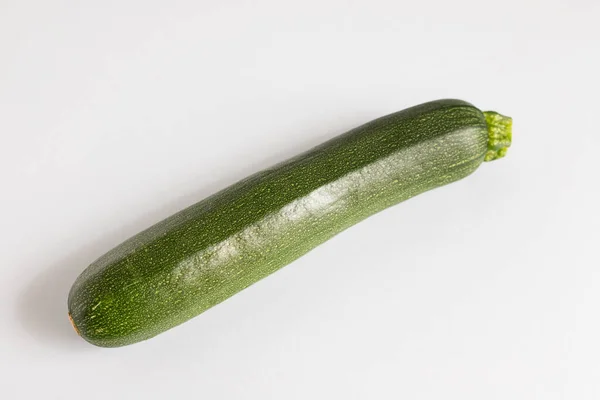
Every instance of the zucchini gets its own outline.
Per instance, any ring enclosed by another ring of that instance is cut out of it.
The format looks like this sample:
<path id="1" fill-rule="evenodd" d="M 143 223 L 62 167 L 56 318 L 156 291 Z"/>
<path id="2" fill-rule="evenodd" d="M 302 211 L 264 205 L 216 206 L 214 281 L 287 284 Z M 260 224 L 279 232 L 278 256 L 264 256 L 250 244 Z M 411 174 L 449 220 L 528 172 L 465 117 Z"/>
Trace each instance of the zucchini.
<path id="1" fill-rule="evenodd" d="M 257 173 L 181 211 L 131 238 L 93 262 L 74 282 L 68 297 L 69 316 L 76 331 L 91 344 L 106 347 L 117 347 L 145 340 L 184 322 L 226 299 L 291 262 L 330 238 L 367 217 L 418 194 L 463 178 L 475 171 L 481 163 L 503 157 L 511 141 L 511 119 L 494 112 L 482 112 L 469 103 L 457 100 L 441 100 L 423 104 L 380 118 L 347 132 L 289 160 Z"/>

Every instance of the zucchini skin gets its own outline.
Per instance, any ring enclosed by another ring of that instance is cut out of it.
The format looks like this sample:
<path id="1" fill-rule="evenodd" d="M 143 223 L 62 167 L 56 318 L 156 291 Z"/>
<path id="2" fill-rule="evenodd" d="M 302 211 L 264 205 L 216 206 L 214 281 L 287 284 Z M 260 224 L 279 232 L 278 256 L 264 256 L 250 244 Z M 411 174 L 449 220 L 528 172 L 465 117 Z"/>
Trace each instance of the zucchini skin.
<path id="1" fill-rule="evenodd" d="M 87 342 L 104 347 L 118 347 L 148 339 L 196 316 L 291 262 L 342 231 L 371 215 L 421 193 L 466 177 L 478 168 L 488 153 L 488 127 L 484 113 L 470 104 L 459 100 L 440 100 L 427 103 L 385 116 L 349 131 L 289 160 L 257 173 L 179 212 L 131 238 L 95 261 L 77 278 L 70 291 L 68 301 L 69 316 L 76 330 Z"/>

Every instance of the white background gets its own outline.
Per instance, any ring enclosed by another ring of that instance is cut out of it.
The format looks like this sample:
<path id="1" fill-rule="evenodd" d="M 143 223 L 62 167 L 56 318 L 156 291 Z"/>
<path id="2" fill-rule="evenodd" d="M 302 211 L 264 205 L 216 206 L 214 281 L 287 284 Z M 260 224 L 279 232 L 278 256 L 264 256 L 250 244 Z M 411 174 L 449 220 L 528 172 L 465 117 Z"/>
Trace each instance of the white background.
<path id="1" fill-rule="evenodd" d="M 63 1 L 0 1 L 0 397 L 4 399 L 511 399 L 598 399 L 600 395 L 600 343 L 599 180 L 600 4 L 597 0 L 305 1 Z M 468 179 L 425 194 L 368 219 L 275 274 L 188 323 L 144 343 L 117 349 L 97 349 L 77 337 L 67 320 L 66 297 L 73 280 L 90 262 L 131 235 L 245 176 L 379 116 L 427 101 L 447 97 L 466 99 L 484 110 L 493 109 L 514 117 L 514 143 L 506 159 L 485 164 Z"/>

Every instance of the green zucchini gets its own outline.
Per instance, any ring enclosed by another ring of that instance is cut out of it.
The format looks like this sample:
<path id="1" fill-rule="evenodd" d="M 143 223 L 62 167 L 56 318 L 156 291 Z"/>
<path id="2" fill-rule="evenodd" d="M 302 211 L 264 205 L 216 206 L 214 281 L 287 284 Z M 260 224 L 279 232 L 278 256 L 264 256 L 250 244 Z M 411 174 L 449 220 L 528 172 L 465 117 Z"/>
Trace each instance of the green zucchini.
<path id="1" fill-rule="evenodd" d="M 187 208 L 131 238 L 95 261 L 77 278 L 70 291 L 68 301 L 69 317 L 77 332 L 90 343 L 105 347 L 117 347 L 145 340 L 180 324 L 226 299 L 291 262 L 340 232 L 373 214 L 418 194 L 463 178 L 475 171 L 481 163 L 504 156 L 511 140 L 511 119 L 494 112 L 482 112 L 470 104 L 459 100 L 440 100 L 423 104 L 380 118 L 347 132 L 289 160 L 257 173 Z"/>

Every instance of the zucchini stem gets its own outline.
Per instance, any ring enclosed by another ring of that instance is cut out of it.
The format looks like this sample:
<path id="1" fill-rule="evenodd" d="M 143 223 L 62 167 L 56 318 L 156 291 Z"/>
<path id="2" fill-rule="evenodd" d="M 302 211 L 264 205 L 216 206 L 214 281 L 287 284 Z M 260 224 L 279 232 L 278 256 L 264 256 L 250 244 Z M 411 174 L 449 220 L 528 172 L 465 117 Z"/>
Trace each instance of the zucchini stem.
<path id="1" fill-rule="evenodd" d="M 505 156 L 512 140 L 512 118 L 505 116 L 493 111 L 483 112 L 488 126 L 488 149 L 484 159 L 484 161 L 492 161 Z"/>

